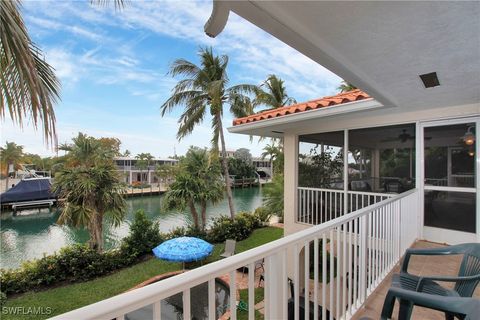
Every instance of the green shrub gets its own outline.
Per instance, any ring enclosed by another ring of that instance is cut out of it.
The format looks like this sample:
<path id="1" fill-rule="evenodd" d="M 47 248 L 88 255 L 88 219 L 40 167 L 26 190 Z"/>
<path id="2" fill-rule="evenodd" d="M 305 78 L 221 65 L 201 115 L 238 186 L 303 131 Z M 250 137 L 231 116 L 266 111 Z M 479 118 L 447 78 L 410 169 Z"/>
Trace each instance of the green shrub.
<path id="1" fill-rule="evenodd" d="M 258 207 L 254 212 L 254 214 L 262 223 L 269 222 L 270 218 L 271 218 L 272 214 L 268 208 L 261 206 L 263 207 Z"/>
<path id="2" fill-rule="evenodd" d="M 7 299 L 7 297 L 5 293 L 0 291 L 0 307 L 2 307 L 6 301 Z"/>
<path id="3" fill-rule="evenodd" d="M 99 253 L 95 250 L 90 248 L 86 245 L 74 245 L 63 248 L 57 253 L 35 260 L 25 262 L 20 269 L 12 270 L 0 270 L 0 282 L 2 287 L 2 291 L 6 294 L 23 292 L 49 286 L 64 281 L 75 282 L 88 280 L 125 266 L 124 260 L 120 251 L 114 250 L 103 253 Z"/>
<path id="4" fill-rule="evenodd" d="M 166 241 L 171 239 L 185 236 L 190 237 L 194 237 L 199 238 L 205 240 L 207 239 L 207 233 L 197 228 L 196 229 L 194 225 L 190 225 L 187 227 L 176 227 L 171 229 L 168 233 L 164 235 Z"/>
<path id="5" fill-rule="evenodd" d="M 256 229 L 262 226 L 262 222 L 257 215 L 253 214 L 249 212 L 240 212 L 236 214 L 235 218 L 236 220 L 240 219 L 244 219 L 246 221 L 247 225 L 247 227 L 253 231 L 253 229 Z"/>
<path id="6" fill-rule="evenodd" d="M 137 258 L 146 254 L 151 254 L 153 248 L 159 245 L 164 240 L 159 230 L 159 224 L 151 221 L 142 209 L 135 212 L 134 220 L 130 226 L 129 234 L 122 241 L 120 248 L 121 252 L 127 260 L 132 262 L 136 260 Z"/>
<path id="7" fill-rule="evenodd" d="M 215 243 L 219 243 L 223 242 L 227 239 L 233 239 L 239 241 L 247 238 L 251 233 L 253 231 L 251 223 L 245 216 L 236 216 L 234 220 L 232 220 L 226 216 L 220 216 L 212 220 L 212 226 L 210 230 L 207 235 L 208 241 Z"/>
<path id="8" fill-rule="evenodd" d="M 63 282 L 76 282 L 89 280 L 129 265 L 137 261 L 139 257 L 150 253 L 153 248 L 163 241 L 160 233 L 158 223 L 151 222 L 143 211 L 137 211 L 128 236 L 122 240 L 120 248 L 100 253 L 86 245 L 74 245 L 62 248 L 59 252 L 39 259 L 25 262 L 21 267 L 15 270 L 0 270 L 0 282 L 2 290 L 5 294 L 19 293 L 42 288 Z"/>

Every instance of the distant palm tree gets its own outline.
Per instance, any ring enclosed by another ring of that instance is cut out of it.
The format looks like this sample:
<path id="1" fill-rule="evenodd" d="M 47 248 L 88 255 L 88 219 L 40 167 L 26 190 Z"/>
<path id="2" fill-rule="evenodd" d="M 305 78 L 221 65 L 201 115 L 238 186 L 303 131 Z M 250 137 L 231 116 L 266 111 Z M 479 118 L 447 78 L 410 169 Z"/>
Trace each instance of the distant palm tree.
<path id="1" fill-rule="evenodd" d="M 282 151 L 281 147 L 276 145 L 275 142 L 270 143 L 272 144 L 268 144 L 263 148 L 264 152 L 261 155 L 262 159 L 268 158 L 270 163 L 270 167 L 272 171 L 272 178 L 273 176 L 273 162 L 282 152 Z"/>
<path id="2" fill-rule="evenodd" d="M 224 197 L 223 189 L 224 189 L 222 180 L 220 167 L 217 160 L 213 160 L 209 159 L 208 153 L 205 149 L 193 148 L 189 149 L 185 157 L 180 162 L 178 170 L 174 180 L 165 194 L 163 205 L 168 209 L 174 209 L 183 210 L 188 207 L 192 216 L 195 228 L 204 230 L 206 226 L 206 211 L 208 202 L 214 204 L 220 201 Z M 200 206 L 200 214 L 198 211 L 196 206 Z"/>
<path id="3" fill-rule="evenodd" d="M 179 127 L 177 136 L 179 140 L 192 133 L 195 127 L 203 121 L 207 113 L 212 116 L 212 127 L 213 131 L 212 144 L 214 153 L 218 155 L 219 139 L 221 146 L 221 159 L 230 213 L 233 220 L 235 213 L 229 177 L 223 125 L 224 106 L 229 104 L 231 113 L 236 117 L 242 117 L 252 111 L 246 108 L 247 99 L 246 94 L 254 93 L 257 87 L 253 85 L 239 85 L 228 87 L 229 81 L 227 74 L 228 57 L 226 55 L 218 56 L 214 55 L 211 48 L 203 48 L 199 50 L 200 62 L 199 66 L 184 59 L 178 59 L 173 62 L 169 73 L 173 76 L 184 76 L 174 88 L 173 94 L 161 107 L 163 116 L 174 108 L 180 106 L 185 108 L 179 119 Z"/>
<path id="4" fill-rule="evenodd" d="M 342 81 L 338 88 L 336 89 L 338 90 L 342 93 L 351 91 L 357 89 L 357 87 L 346 81 Z"/>
<path id="5" fill-rule="evenodd" d="M 17 144 L 13 142 L 6 141 L 5 147 L 0 147 L 0 158 L 2 166 L 1 171 L 6 173 L 6 191 L 9 187 L 9 170 L 10 166 L 16 167 L 19 163 L 23 156 L 23 146 Z"/>
<path id="6" fill-rule="evenodd" d="M 143 183 L 143 170 L 147 169 L 147 181 L 148 183 L 148 179 L 150 170 L 150 162 L 155 158 L 149 153 L 140 153 L 134 158 L 138 159 L 136 163 L 136 166 L 140 169 L 141 175 L 141 179 Z"/>
<path id="7" fill-rule="evenodd" d="M 266 81 L 260 86 L 256 92 L 255 105 L 262 105 L 267 106 L 267 110 L 279 108 L 288 105 L 296 103 L 296 100 L 288 95 L 284 83 L 284 81 L 275 75 L 269 75 Z"/>
<path id="8" fill-rule="evenodd" d="M 44 135 L 47 141 L 56 140 L 54 105 L 59 98 L 60 83 L 51 66 L 44 61 L 41 50 L 30 38 L 20 12 L 21 1 L 9 0 L 0 1 L 0 79 L 1 87 L 0 92 L 1 96 L 0 103 L 0 118 L 4 118 L 6 108 L 13 121 L 21 126 L 26 118 L 31 118 L 33 124 L 36 129 L 39 122 L 42 123 Z"/>

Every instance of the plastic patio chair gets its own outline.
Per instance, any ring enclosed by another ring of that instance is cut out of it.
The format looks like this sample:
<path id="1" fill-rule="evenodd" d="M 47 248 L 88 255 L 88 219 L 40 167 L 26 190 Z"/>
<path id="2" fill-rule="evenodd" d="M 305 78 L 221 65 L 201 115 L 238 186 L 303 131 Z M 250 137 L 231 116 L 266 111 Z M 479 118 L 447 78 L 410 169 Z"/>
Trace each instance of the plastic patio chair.
<path id="1" fill-rule="evenodd" d="M 389 290 L 385 303 L 384 310 L 391 312 L 383 315 L 390 318 L 395 300 L 395 294 L 398 288 L 409 291 L 429 294 L 420 299 L 423 307 L 429 307 L 428 300 L 434 296 L 438 296 L 458 298 L 471 298 L 480 280 L 480 243 L 469 243 L 452 246 L 439 248 L 417 249 L 408 249 L 405 255 L 400 274 L 393 275 L 392 286 Z M 462 253 L 463 256 L 457 276 L 419 276 L 408 273 L 408 265 L 412 255 L 457 255 Z M 405 298 L 399 297 L 400 303 L 399 319 L 410 319 L 411 314 L 416 301 L 409 300 Z M 435 281 L 448 282 L 455 282 L 454 289 L 445 288 Z M 446 310 L 446 319 L 452 319 L 456 314 Z M 432 299 L 432 306 L 434 304 Z"/>
<path id="2" fill-rule="evenodd" d="M 387 294 L 383 307 L 381 316 L 381 320 L 385 320 L 390 319 L 394 308 L 395 299 L 400 299 L 404 301 L 408 301 L 416 305 L 444 312 L 449 317 L 453 318 L 453 315 L 465 320 L 476 320 L 480 314 L 480 300 L 473 298 L 446 296 L 442 296 L 418 292 L 410 290 L 394 287 L 392 287 Z M 398 317 L 399 320 L 409 319 L 406 314 Z"/>
<path id="3" fill-rule="evenodd" d="M 224 257 L 229 257 L 235 254 L 236 241 L 235 240 L 227 239 L 226 242 L 225 247 L 225 251 L 219 256 Z"/>

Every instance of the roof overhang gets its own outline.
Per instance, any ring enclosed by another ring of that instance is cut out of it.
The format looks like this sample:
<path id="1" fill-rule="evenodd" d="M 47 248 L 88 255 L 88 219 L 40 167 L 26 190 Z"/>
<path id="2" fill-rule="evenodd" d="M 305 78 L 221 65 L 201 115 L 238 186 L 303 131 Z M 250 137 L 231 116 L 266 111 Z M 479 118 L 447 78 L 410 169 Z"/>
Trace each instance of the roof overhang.
<path id="1" fill-rule="evenodd" d="M 251 22 L 366 92 L 384 105 L 421 109 L 478 103 L 480 98 L 480 39 L 478 31 L 480 27 L 480 2 L 430 1 L 426 2 L 406 1 L 261 1 L 252 0 L 248 1 L 214 1 L 214 12 L 205 29 L 214 36 L 220 32 L 230 10 Z M 420 79 L 419 75 L 436 71 L 441 86 L 426 89 Z"/>
<path id="2" fill-rule="evenodd" d="M 299 124 L 306 120 L 310 120 L 336 116 L 344 114 L 383 108 L 384 106 L 373 98 L 341 104 L 339 105 L 333 106 L 286 115 L 276 118 L 262 120 L 234 126 L 228 128 L 228 132 L 235 133 L 274 137 L 280 137 L 282 136 L 286 126 L 291 127 Z"/>

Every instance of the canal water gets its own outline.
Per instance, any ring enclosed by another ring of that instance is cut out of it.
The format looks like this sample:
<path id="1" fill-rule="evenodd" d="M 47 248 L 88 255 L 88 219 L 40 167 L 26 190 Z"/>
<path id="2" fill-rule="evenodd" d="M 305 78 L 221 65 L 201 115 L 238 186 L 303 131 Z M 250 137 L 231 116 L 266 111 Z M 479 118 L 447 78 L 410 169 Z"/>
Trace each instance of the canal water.
<path id="1" fill-rule="evenodd" d="M 0 223 L 1 239 L 0 258 L 0 268 L 15 268 L 20 266 L 23 261 L 41 257 L 45 254 L 50 254 L 65 246 L 77 243 L 85 243 L 89 237 L 87 231 L 56 224 L 59 215 L 59 211 L 51 211 L 47 209 L 21 211 L 15 216 L 10 212 L 2 212 Z M 104 240 L 106 249 L 117 247 L 122 238 L 126 236 L 135 211 L 142 208 L 152 220 L 158 221 L 162 232 L 167 232 L 175 227 L 188 225 L 191 221 L 191 217 L 188 211 L 181 212 L 177 211 L 166 211 L 162 209 L 162 202 L 163 196 L 156 195 L 131 198 L 127 199 L 128 207 L 127 219 L 118 227 L 104 226 Z M 236 211 L 252 211 L 261 205 L 262 201 L 261 190 L 258 188 L 232 189 Z M 215 206 L 209 206 L 207 210 L 207 219 L 218 216 L 229 214 L 227 198 Z"/>

